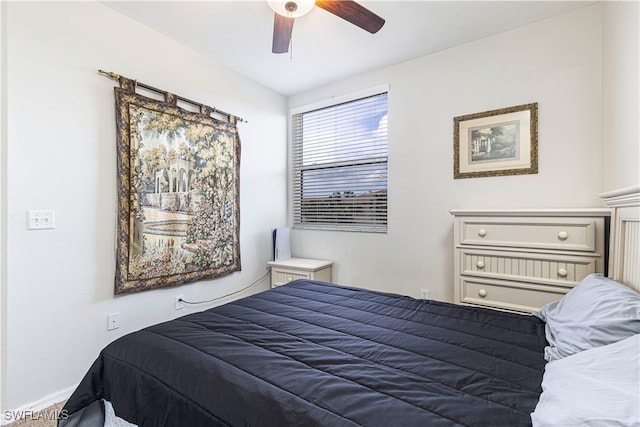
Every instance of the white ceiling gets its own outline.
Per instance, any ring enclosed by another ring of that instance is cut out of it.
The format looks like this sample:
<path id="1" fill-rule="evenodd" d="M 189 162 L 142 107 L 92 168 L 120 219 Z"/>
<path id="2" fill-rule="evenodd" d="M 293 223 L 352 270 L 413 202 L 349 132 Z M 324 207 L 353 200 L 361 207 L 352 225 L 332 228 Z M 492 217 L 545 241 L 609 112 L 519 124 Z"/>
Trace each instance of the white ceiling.
<path id="1" fill-rule="evenodd" d="M 361 1 L 358 2 L 386 20 L 384 27 L 373 35 L 317 7 L 305 16 L 296 19 L 293 31 L 291 54 L 271 54 L 273 13 L 266 1 L 109 1 L 104 4 L 191 48 L 284 95 L 296 94 L 347 77 L 371 70 L 405 61 L 580 8 L 596 2 L 590 1 Z"/>

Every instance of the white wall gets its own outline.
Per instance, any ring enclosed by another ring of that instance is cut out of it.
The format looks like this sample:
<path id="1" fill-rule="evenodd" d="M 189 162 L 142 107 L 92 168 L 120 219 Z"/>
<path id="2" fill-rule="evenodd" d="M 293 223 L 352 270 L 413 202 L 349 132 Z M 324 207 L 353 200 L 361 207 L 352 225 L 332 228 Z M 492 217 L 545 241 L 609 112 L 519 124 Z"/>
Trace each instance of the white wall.
<path id="1" fill-rule="evenodd" d="M 6 281 L 3 302 L 6 360 L 4 405 L 12 409 L 64 395 L 78 382 L 104 345 L 127 332 L 197 310 L 191 308 L 175 311 L 174 296 L 182 293 L 188 299 L 204 301 L 240 289 L 267 272 L 266 263 L 271 256 L 270 229 L 286 222 L 286 99 L 94 1 L 90 2 L 8 2 L 7 7 L 7 49 L 6 138 L 2 138 L 7 160 L 2 164 L 8 190 L 1 203 L 6 209 Z M 97 73 L 98 68 L 114 72 L 233 113 L 249 121 L 239 125 L 242 146 L 241 169 L 241 251 L 243 271 L 221 279 L 113 298 L 116 194 L 116 157 L 113 82 Z M 56 230 L 30 231 L 25 228 L 27 209 L 55 209 Z M 106 315 L 115 312 L 121 313 L 122 328 L 112 332 L 106 332 Z M 268 279 L 251 291 L 267 289 Z"/>
<path id="2" fill-rule="evenodd" d="M 639 84 L 640 68 L 640 30 L 639 25 L 640 5 L 638 1 L 608 1 L 603 3 L 603 91 L 602 143 L 603 175 L 602 188 L 603 192 L 640 184 L 640 88 Z"/>
<path id="3" fill-rule="evenodd" d="M 389 229 L 386 235 L 293 230 L 292 235 L 292 252 L 298 256 L 334 260 L 334 280 L 339 283 L 375 288 L 419 297 L 420 288 L 428 288 L 433 299 L 449 300 L 453 298 L 452 218 L 448 212 L 451 208 L 584 207 L 601 206 L 598 197 L 601 185 L 601 4 L 504 33 L 394 66 L 341 81 L 313 91 L 290 97 L 289 106 L 293 108 L 385 83 L 389 84 Z M 453 117 L 532 102 L 539 102 L 539 174 L 530 175 L 453 180 Z"/>
<path id="4" fill-rule="evenodd" d="M 5 97 L 6 89 L 6 2 L 0 2 L 0 412 L 6 407 L 5 398 L 6 347 L 5 343 L 6 329 L 6 289 L 5 285 L 6 281 L 5 275 L 6 271 L 6 257 L 2 255 L 5 248 L 6 223 L 5 204 L 4 202 L 6 193 L 5 186 L 5 175 L 6 157 L 5 153 L 6 143 L 6 101 Z"/>

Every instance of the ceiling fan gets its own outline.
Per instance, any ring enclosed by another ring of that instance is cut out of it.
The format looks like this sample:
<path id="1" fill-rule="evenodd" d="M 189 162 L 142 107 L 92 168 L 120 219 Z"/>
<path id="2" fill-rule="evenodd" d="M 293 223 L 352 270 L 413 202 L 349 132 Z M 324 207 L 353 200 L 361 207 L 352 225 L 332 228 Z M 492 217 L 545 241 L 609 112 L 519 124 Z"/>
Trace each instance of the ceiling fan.
<path id="1" fill-rule="evenodd" d="M 361 5 L 352 0 L 294 0 L 289 1 L 268 1 L 268 3 L 274 11 L 274 25 L 272 51 L 274 53 L 284 53 L 288 52 L 292 36 L 292 31 L 295 18 L 299 17 L 307 13 L 315 6 L 319 7 L 373 34 L 380 30 L 384 24 L 385 20 Z"/>

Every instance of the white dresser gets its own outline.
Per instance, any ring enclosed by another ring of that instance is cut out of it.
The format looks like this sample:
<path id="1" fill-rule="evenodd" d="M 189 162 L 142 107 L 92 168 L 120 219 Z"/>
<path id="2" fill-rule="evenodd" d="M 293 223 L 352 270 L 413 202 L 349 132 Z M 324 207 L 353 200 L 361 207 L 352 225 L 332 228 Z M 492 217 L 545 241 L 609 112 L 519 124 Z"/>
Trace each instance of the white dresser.
<path id="1" fill-rule="evenodd" d="M 454 218 L 454 301 L 459 304 L 481 306 L 523 313 L 530 313 L 538 310 L 545 304 L 559 299 L 587 275 L 595 272 L 604 273 L 606 264 L 607 233 L 609 209 L 484 210 L 457 209 L 450 211 Z"/>

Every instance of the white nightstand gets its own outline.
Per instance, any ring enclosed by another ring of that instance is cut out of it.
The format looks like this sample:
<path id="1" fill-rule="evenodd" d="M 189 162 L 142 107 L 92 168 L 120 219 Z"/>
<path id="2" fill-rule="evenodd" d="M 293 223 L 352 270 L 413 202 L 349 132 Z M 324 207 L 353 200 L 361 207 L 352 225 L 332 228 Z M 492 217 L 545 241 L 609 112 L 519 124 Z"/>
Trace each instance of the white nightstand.
<path id="1" fill-rule="evenodd" d="M 331 273 L 332 261 L 297 258 L 291 258 L 286 260 L 270 261 L 267 263 L 271 268 L 271 281 L 272 287 L 277 287 L 298 279 L 306 279 L 331 282 Z"/>

